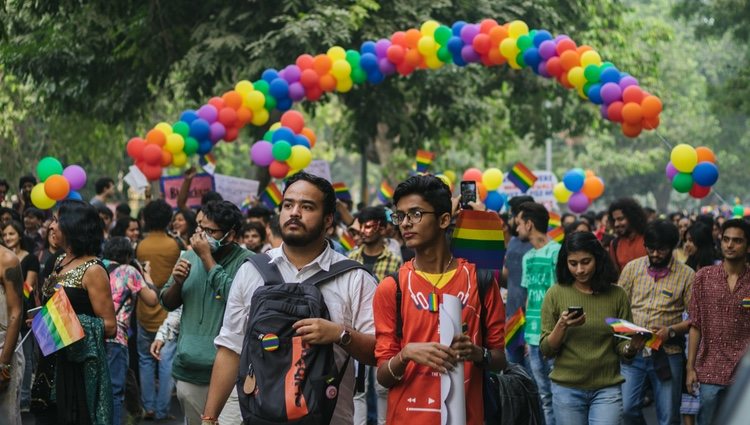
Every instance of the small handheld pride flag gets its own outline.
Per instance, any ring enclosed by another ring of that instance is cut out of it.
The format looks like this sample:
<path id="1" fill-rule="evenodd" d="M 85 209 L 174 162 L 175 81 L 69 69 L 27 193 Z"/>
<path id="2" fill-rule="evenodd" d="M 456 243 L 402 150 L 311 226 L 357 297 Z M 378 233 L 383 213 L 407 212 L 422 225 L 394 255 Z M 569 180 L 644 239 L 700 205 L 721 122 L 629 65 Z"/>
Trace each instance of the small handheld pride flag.
<path id="1" fill-rule="evenodd" d="M 332 184 L 335 192 L 336 198 L 342 201 L 348 201 L 352 200 L 352 197 L 348 187 L 347 187 L 346 183 L 342 182 L 337 182 Z"/>
<path id="2" fill-rule="evenodd" d="M 519 307 L 517 311 L 510 318 L 505 325 L 505 347 L 508 349 L 512 349 L 524 345 L 524 335 L 525 315 L 522 307 Z"/>
<path id="3" fill-rule="evenodd" d="M 521 162 L 519 161 L 514 165 L 509 173 L 507 178 L 525 194 L 534 184 L 537 180 L 538 177 Z"/>
<path id="4" fill-rule="evenodd" d="M 63 288 L 57 290 L 47 303 L 34 317 L 32 321 L 32 330 L 42 352 L 45 357 L 83 338 L 84 332 L 79 320 Z"/>
<path id="5" fill-rule="evenodd" d="M 348 231 L 344 231 L 341 235 L 339 239 L 339 241 L 342 245 L 347 251 L 350 251 L 355 248 L 356 244 L 355 240 L 354 239 Z"/>
<path id="6" fill-rule="evenodd" d="M 280 205 L 282 198 L 282 193 L 274 182 L 270 182 L 264 191 L 261 195 L 260 199 L 269 209 L 274 210 Z"/>
<path id="7" fill-rule="evenodd" d="M 469 210 L 462 210 L 458 217 L 452 239 L 451 246 L 452 254 L 456 257 L 464 258 L 475 264 L 478 268 L 496 270 L 502 270 L 506 250 L 504 240 L 503 222 L 497 214 L 492 212 Z"/>
<path id="8" fill-rule="evenodd" d="M 25 298 L 28 299 L 29 299 L 32 291 L 33 291 L 33 287 L 32 286 L 28 281 L 24 281 L 23 286 L 23 293 Z"/>
<path id="9" fill-rule="evenodd" d="M 394 190 L 385 179 L 381 183 L 378 194 L 378 198 L 382 203 L 386 203 L 392 200 L 393 196 Z"/>
<path id="10" fill-rule="evenodd" d="M 606 323 L 612 327 L 614 332 L 624 334 L 634 334 L 638 333 L 650 336 L 649 340 L 646 341 L 645 345 L 650 348 L 657 350 L 661 347 L 662 341 L 656 334 L 645 328 L 638 326 L 633 323 L 623 319 L 607 317 L 605 319 Z"/>
<path id="11" fill-rule="evenodd" d="M 431 164 L 434 158 L 434 153 L 424 150 L 418 150 L 416 156 L 416 171 L 419 173 L 425 173 Z"/>

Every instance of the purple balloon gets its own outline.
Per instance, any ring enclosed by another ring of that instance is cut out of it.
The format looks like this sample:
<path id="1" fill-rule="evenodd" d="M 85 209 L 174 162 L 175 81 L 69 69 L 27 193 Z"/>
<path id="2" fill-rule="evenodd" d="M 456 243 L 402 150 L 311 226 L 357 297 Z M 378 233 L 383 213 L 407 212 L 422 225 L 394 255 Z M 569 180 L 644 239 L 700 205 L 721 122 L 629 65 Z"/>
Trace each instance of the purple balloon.
<path id="1" fill-rule="evenodd" d="M 392 43 L 388 40 L 386 39 L 381 39 L 376 42 L 375 47 L 375 53 L 379 60 L 380 59 L 386 57 L 388 47 L 390 47 Z"/>
<path id="2" fill-rule="evenodd" d="M 550 40 L 546 40 L 541 43 L 538 49 L 540 56 L 545 60 L 550 58 L 556 55 L 556 43 Z"/>
<path id="3" fill-rule="evenodd" d="M 464 61 L 468 63 L 474 62 L 478 62 L 481 60 L 481 56 L 476 52 L 470 44 L 462 47 L 461 52 L 461 56 Z"/>
<path id="4" fill-rule="evenodd" d="M 217 109 L 213 105 L 207 104 L 200 107 L 197 112 L 198 116 L 203 119 L 209 123 L 212 123 L 216 121 L 218 114 Z"/>
<path id="5" fill-rule="evenodd" d="M 291 84 L 296 82 L 300 80 L 301 71 L 297 65 L 288 65 L 284 70 L 284 79 Z"/>
<path id="6" fill-rule="evenodd" d="M 298 101 L 302 100 L 305 96 L 305 92 L 304 88 L 300 82 L 294 82 L 289 85 L 289 95 L 290 99 L 294 101 Z"/>
<path id="7" fill-rule="evenodd" d="M 567 35 L 563 34 L 556 36 L 554 40 L 555 42 L 556 43 L 564 39 L 569 39 L 571 38 Z"/>
<path id="8" fill-rule="evenodd" d="M 390 62 L 387 58 L 383 58 L 378 60 L 378 66 L 381 73 L 385 75 L 391 75 L 396 72 L 396 68 L 394 64 Z"/>
<path id="9" fill-rule="evenodd" d="M 546 78 L 551 78 L 551 76 L 548 72 L 547 70 L 547 66 L 545 61 L 541 61 L 537 67 L 537 70 L 538 74 Z"/>
<path id="10" fill-rule="evenodd" d="M 608 105 L 604 104 L 603 104 L 601 105 L 600 106 L 600 114 L 603 119 L 608 119 Z"/>
<path id="11" fill-rule="evenodd" d="M 631 76 L 626 76 L 622 78 L 621 78 L 619 82 L 619 86 L 623 91 L 626 87 L 634 85 L 638 85 L 638 83 L 637 79 Z"/>
<path id="12" fill-rule="evenodd" d="M 78 165 L 70 165 L 63 170 L 63 176 L 68 180 L 70 187 L 71 191 L 76 191 L 82 189 L 85 185 L 87 181 L 87 177 L 86 173 L 84 169 Z"/>
<path id="13" fill-rule="evenodd" d="M 577 213 L 582 213 L 587 209 L 591 202 L 585 194 L 581 192 L 578 192 L 571 195 L 568 202 L 568 207 L 572 212 Z"/>
<path id="14" fill-rule="evenodd" d="M 251 149 L 251 154 L 250 154 L 252 162 L 259 166 L 265 167 L 271 164 L 273 160 L 272 150 L 273 146 L 270 142 L 263 140 L 255 142 Z"/>
<path id="15" fill-rule="evenodd" d="M 210 129 L 209 138 L 212 143 L 216 143 L 223 138 L 226 134 L 226 128 L 221 122 L 215 122 L 210 125 Z"/>
<path id="16" fill-rule="evenodd" d="M 675 175 L 679 173 L 679 172 L 674 166 L 670 160 L 667 165 L 665 171 L 667 178 L 671 181 L 672 181 Z"/>
<path id="17" fill-rule="evenodd" d="M 605 105 L 613 102 L 621 100 L 622 90 L 618 84 L 609 82 L 603 85 L 600 91 L 600 95 Z"/>
<path id="18" fill-rule="evenodd" d="M 464 44 L 471 45 L 474 38 L 480 31 L 479 26 L 475 24 L 468 24 L 463 26 L 460 33 L 460 37 L 464 43 Z"/>

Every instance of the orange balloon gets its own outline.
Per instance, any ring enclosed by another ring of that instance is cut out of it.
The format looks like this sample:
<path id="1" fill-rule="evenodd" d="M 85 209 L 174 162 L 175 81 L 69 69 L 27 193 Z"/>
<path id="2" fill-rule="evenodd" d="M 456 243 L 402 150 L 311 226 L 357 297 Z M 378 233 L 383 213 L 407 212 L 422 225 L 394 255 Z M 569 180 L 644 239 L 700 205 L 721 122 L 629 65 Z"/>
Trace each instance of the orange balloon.
<path id="1" fill-rule="evenodd" d="M 642 121 L 642 126 L 643 128 L 648 130 L 652 130 L 658 127 L 660 123 L 660 119 L 658 115 L 657 116 L 650 118 L 644 116 L 643 120 Z"/>
<path id="2" fill-rule="evenodd" d="M 310 148 L 314 148 L 316 141 L 316 136 L 314 132 L 309 128 L 306 127 L 302 129 L 301 134 L 307 137 L 310 142 Z"/>
<path id="3" fill-rule="evenodd" d="M 166 167 L 172 164 L 173 159 L 172 157 L 172 153 L 168 151 L 165 149 L 166 150 L 162 150 L 162 156 L 161 165 L 162 167 Z"/>
<path id="4" fill-rule="evenodd" d="M 327 92 L 333 91 L 336 87 L 337 83 L 335 77 L 329 74 L 325 74 L 320 77 L 319 82 L 320 89 Z"/>
<path id="5" fill-rule="evenodd" d="M 567 71 L 577 66 L 580 66 L 580 58 L 579 54 L 575 51 L 571 50 L 565 50 L 560 56 L 560 62 L 564 70 Z"/>
<path id="6" fill-rule="evenodd" d="M 698 163 L 703 162 L 710 162 L 715 164 L 717 160 L 715 155 L 711 149 L 706 147 L 701 146 L 696 148 L 697 155 L 698 159 Z"/>
<path id="7" fill-rule="evenodd" d="M 629 124 L 626 122 L 621 124 L 622 133 L 627 137 L 634 138 L 641 134 L 642 128 L 640 124 L 632 125 L 634 124 Z"/>
<path id="8" fill-rule="evenodd" d="M 148 144 L 155 144 L 162 147 L 166 144 L 166 135 L 160 130 L 156 129 L 152 129 L 147 133 L 146 138 Z"/>
<path id="9" fill-rule="evenodd" d="M 584 184 L 581 190 L 588 198 L 592 200 L 596 199 L 602 195 L 604 191 L 604 184 L 602 179 L 596 176 L 589 176 L 584 180 Z"/>
<path id="10" fill-rule="evenodd" d="M 483 183 L 478 181 L 476 184 L 479 200 L 484 201 L 487 197 L 488 192 Z"/>
<path id="11" fill-rule="evenodd" d="M 590 46 L 586 45 L 582 45 L 578 47 L 577 48 L 577 52 L 580 56 L 581 55 L 587 51 L 590 51 L 595 50 Z"/>
<path id="12" fill-rule="evenodd" d="M 223 99 L 226 106 L 236 110 L 242 106 L 242 96 L 236 91 L 232 90 L 227 92 L 222 95 L 222 99 Z"/>
<path id="13" fill-rule="evenodd" d="M 489 33 L 492 46 L 499 46 L 502 41 L 503 40 L 508 37 L 508 33 L 507 29 L 501 26 L 496 26 L 491 29 Z"/>
<path id="14" fill-rule="evenodd" d="M 663 106 L 661 101 L 658 97 L 651 95 L 642 98 L 641 105 L 643 112 L 644 117 L 651 118 L 658 116 L 662 110 Z"/>
<path id="15" fill-rule="evenodd" d="M 624 122 L 632 125 L 636 125 L 636 124 L 640 127 L 643 116 L 642 110 L 640 105 L 636 103 L 631 102 L 625 104 L 622 109 L 622 115 Z"/>
<path id="16" fill-rule="evenodd" d="M 64 176 L 58 174 L 50 176 L 45 180 L 44 185 L 44 190 L 47 196 L 51 199 L 58 201 L 65 199 L 68 195 L 70 191 L 70 185 L 68 181 Z"/>
<path id="17" fill-rule="evenodd" d="M 585 170 L 585 177 L 594 177 L 596 175 L 594 171 L 590 169 L 586 169 L 588 170 Z"/>
<path id="18" fill-rule="evenodd" d="M 419 41 L 422 36 L 421 32 L 417 29 L 410 29 L 406 31 L 405 40 L 408 47 L 412 49 L 416 49 Z"/>
<path id="19" fill-rule="evenodd" d="M 253 115 L 252 111 L 248 108 L 244 107 L 240 107 L 237 111 L 237 122 L 238 122 L 240 126 L 244 126 L 251 122 Z"/>
<path id="20" fill-rule="evenodd" d="M 320 54 L 314 57 L 312 67 L 315 72 L 321 77 L 327 74 L 330 70 L 332 66 L 332 61 L 326 54 Z"/>
<path id="21" fill-rule="evenodd" d="M 404 62 L 410 66 L 415 67 L 420 66 L 423 59 L 418 50 L 414 49 L 410 49 L 405 52 Z"/>

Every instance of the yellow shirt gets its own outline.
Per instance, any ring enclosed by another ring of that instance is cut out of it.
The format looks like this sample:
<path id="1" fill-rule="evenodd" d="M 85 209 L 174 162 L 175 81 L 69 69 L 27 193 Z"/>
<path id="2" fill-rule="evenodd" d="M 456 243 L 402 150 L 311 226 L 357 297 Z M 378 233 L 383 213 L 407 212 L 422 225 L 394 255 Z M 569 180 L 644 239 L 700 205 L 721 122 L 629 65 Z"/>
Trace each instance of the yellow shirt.
<path id="1" fill-rule="evenodd" d="M 173 268 L 180 256 L 180 250 L 176 241 L 164 232 L 151 232 L 144 240 L 139 243 L 136 254 L 137 259 L 142 262 L 149 261 L 151 266 L 151 275 L 155 286 L 160 289 L 165 285 L 171 274 Z M 150 332 L 156 332 L 166 317 L 168 313 L 159 305 L 152 308 L 140 302 L 137 309 L 137 318 L 142 327 Z"/>

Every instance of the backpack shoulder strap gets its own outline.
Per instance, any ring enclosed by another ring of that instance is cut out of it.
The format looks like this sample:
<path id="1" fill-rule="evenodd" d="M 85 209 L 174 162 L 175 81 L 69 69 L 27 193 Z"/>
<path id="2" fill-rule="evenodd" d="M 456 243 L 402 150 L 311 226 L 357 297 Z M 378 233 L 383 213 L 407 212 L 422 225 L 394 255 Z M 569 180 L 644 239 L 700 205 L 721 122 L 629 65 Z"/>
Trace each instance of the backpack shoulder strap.
<path id="1" fill-rule="evenodd" d="M 304 281 L 303 283 L 318 286 L 336 277 L 337 276 L 352 270 L 361 269 L 369 272 L 362 264 L 356 261 L 348 259 L 345 259 L 332 264 L 327 272 L 322 270 Z"/>
<path id="2" fill-rule="evenodd" d="M 481 269 L 477 268 L 476 272 L 478 292 L 480 304 L 480 324 L 482 332 L 483 344 L 486 343 L 486 337 L 487 331 L 485 323 L 486 317 L 486 309 L 484 303 L 485 297 L 494 281 L 493 271 L 488 269 Z"/>
<path id="3" fill-rule="evenodd" d="M 272 263 L 269 255 L 264 253 L 250 256 L 245 259 L 246 262 L 250 262 L 257 269 L 264 281 L 264 285 L 277 285 L 283 283 L 284 279 L 281 274 L 276 264 Z"/>
<path id="4" fill-rule="evenodd" d="M 395 296 L 396 306 L 396 314 L 395 329 L 397 338 L 402 339 L 403 337 L 403 320 L 401 308 L 402 302 L 402 292 L 400 282 L 400 267 L 397 271 L 387 276 L 389 276 L 394 280 L 396 288 Z"/>

